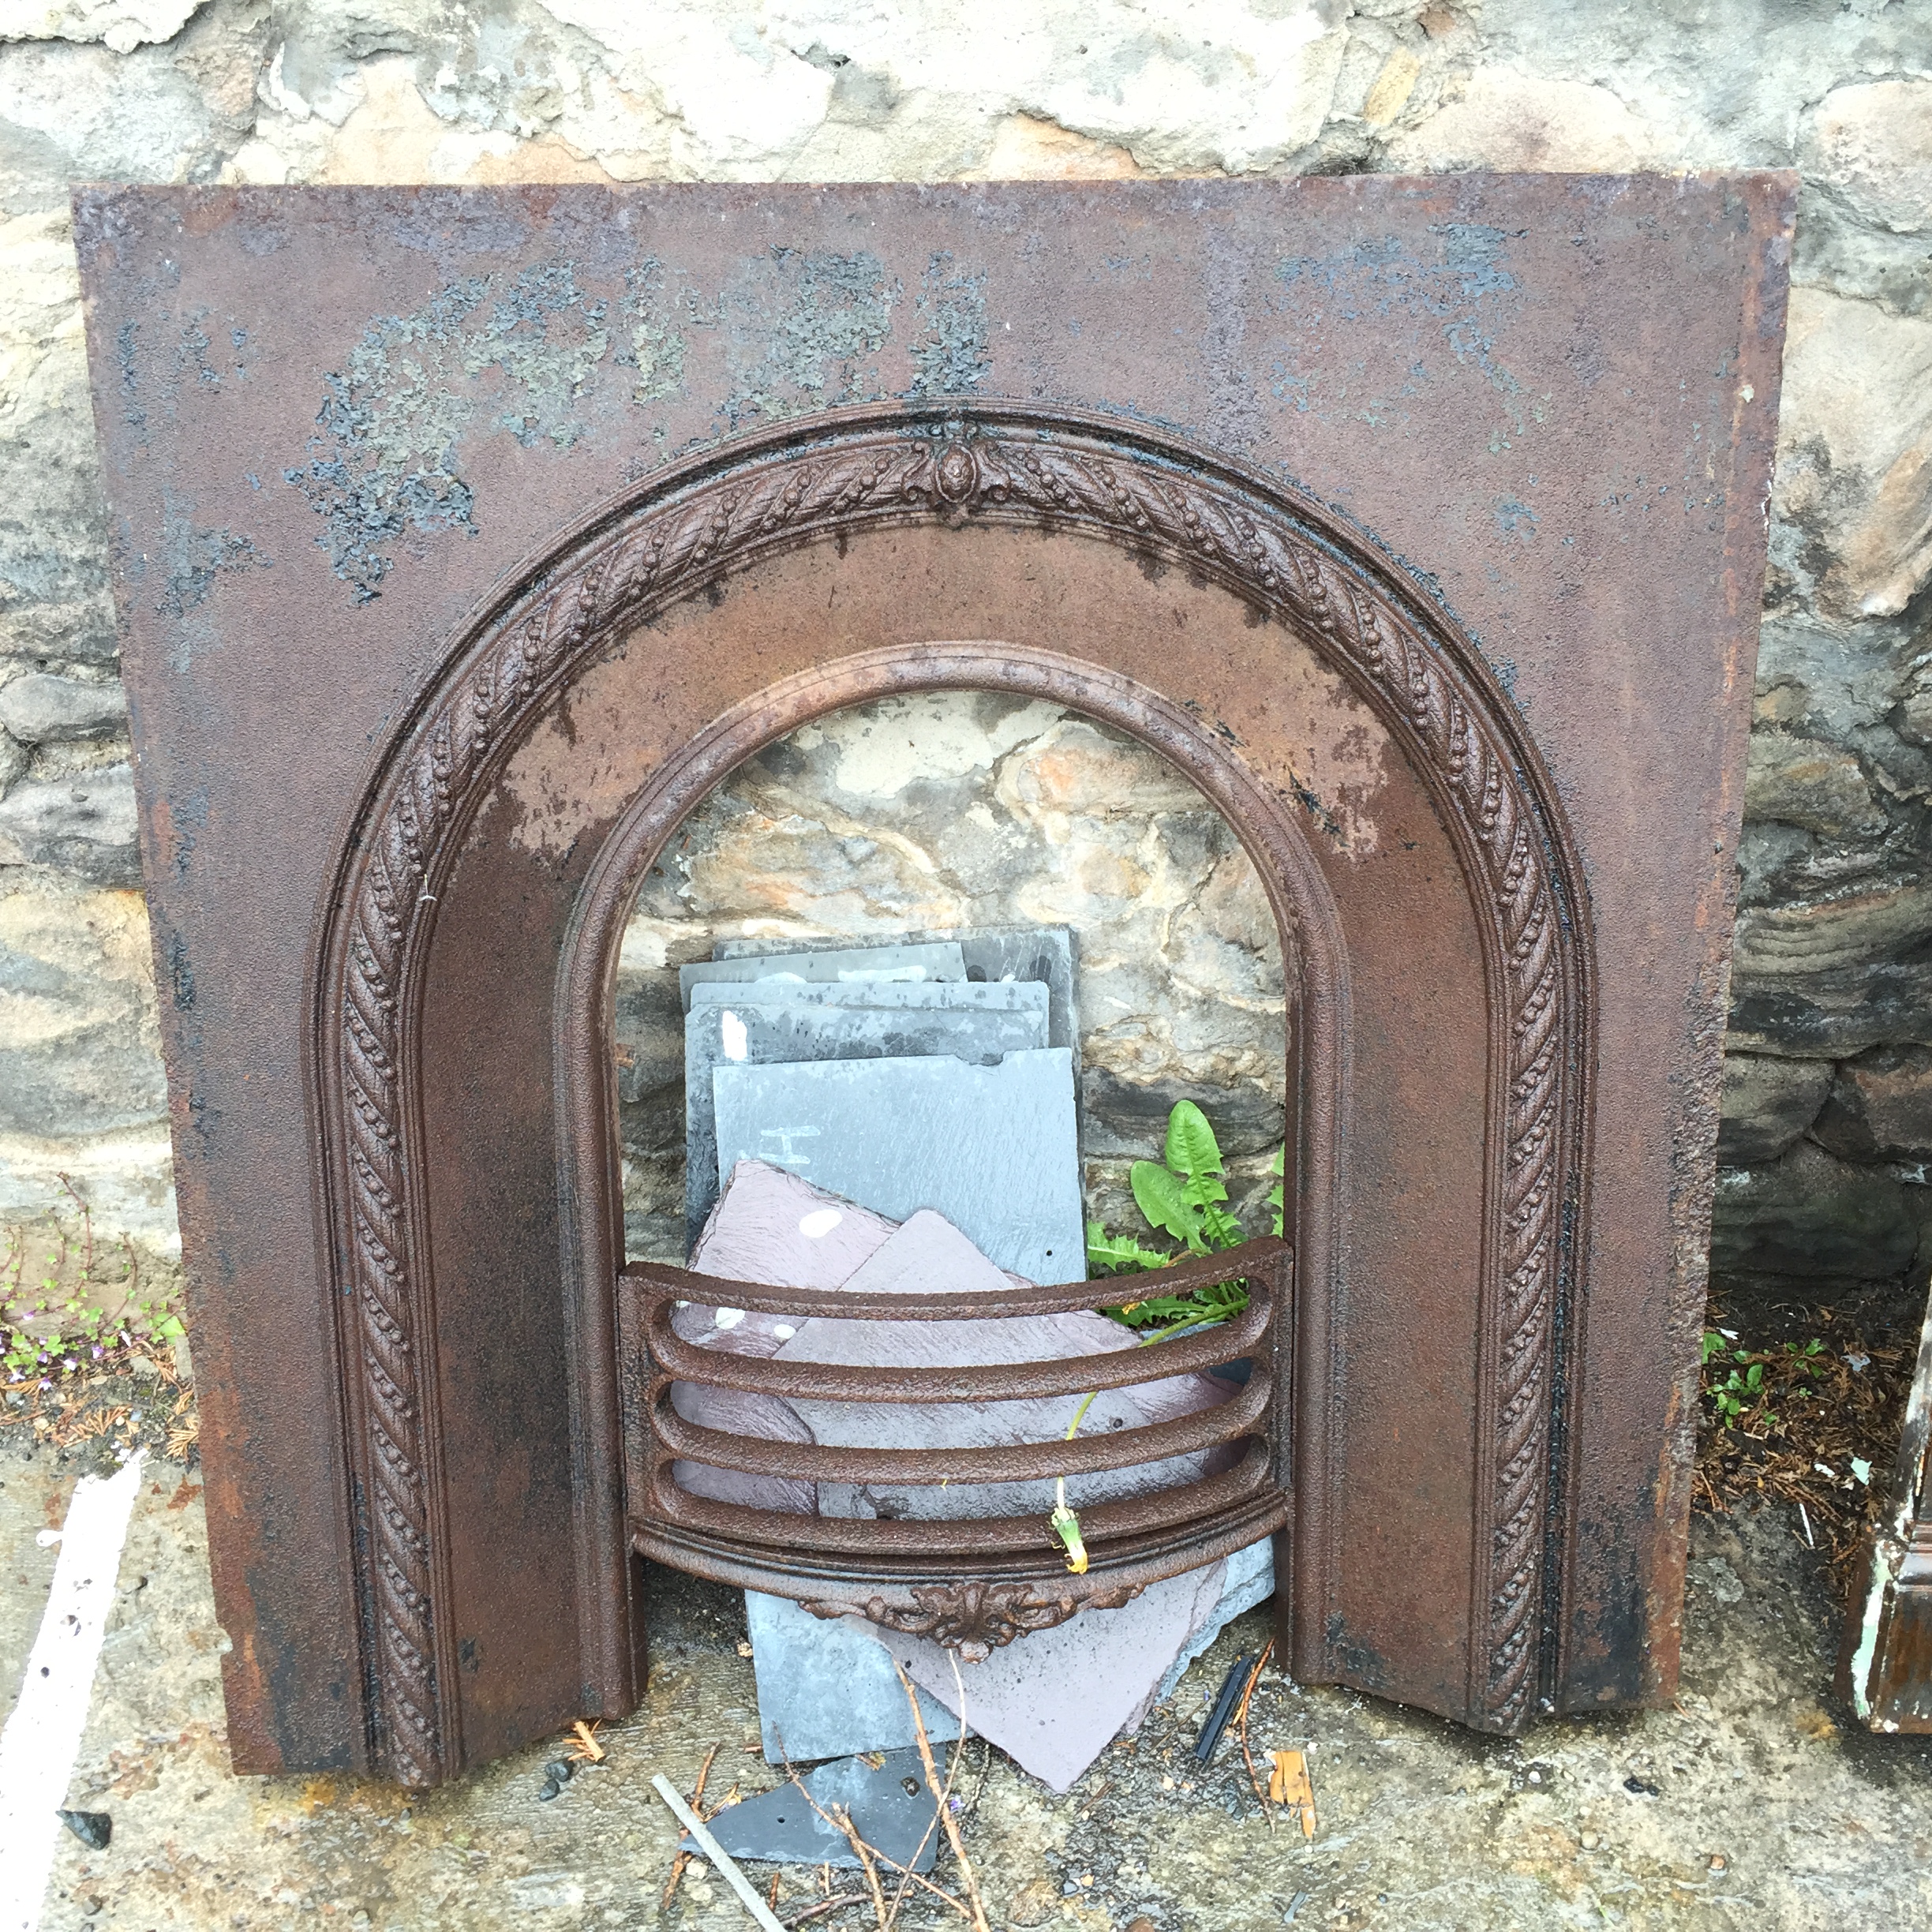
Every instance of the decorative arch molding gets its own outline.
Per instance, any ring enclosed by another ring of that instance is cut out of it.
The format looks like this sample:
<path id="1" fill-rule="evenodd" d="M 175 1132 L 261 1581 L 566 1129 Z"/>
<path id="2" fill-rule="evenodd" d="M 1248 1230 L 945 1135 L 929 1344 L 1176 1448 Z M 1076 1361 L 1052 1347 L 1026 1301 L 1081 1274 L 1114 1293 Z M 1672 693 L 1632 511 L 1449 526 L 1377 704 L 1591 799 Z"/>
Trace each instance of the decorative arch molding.
<path id="1" fill-rule="evenodd" d="M 464 627 L 440 673 L 395 731 L 359 803 L 328 900 L 312 1039 L 345 1378 L 374 1758 L 405 1784 L 435 1784 L 452 1762 L 436 1619 L 438 1567 L 419 1177 L 414 1163 L 407 1038 L 436 900 L 479 804 L 552 698 L 619 634 L 777 552 L 908 522 L 1028 526 L 1098 539 L 1196 573 L 1302 635 L 1387 725 L 1425 780 L 1458 852 L 1485 949 L 1492 1048 L 1482 1292 L 1477 1532 L 1470 1593 L 1476 1614 L 1470 1713 L 1488 1728 L 1518 1729 L 1537 1698 L 1559 1425 L 1558 1345 L 1574 1290 L 1571 1240 L 1586 1125 L 1590 960 L 1582 871 L 1552 785 L 1521 719 L 1470 640 L 1354 531 L 1290 488 L 1155 434 L 1090 415 L 981 402 L 844 412 L 745 442 L 669 473 L 586 522 Z"/>

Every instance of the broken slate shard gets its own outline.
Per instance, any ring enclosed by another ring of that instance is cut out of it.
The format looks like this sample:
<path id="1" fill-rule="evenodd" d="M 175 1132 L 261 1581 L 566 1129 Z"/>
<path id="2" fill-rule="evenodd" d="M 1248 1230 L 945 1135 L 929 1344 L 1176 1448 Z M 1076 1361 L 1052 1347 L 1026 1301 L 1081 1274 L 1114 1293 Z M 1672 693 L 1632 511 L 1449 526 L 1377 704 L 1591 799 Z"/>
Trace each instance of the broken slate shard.
<path id="1" fill-rule="evenodd" d="M 829 1060 L 802 1066 L 718 1066 L 710 1077 L 717 1111 L 718 1171 L 721 1180 L 741 1160 L 765 1160 L 899 1222 L 927 1207 L 942 1214 L 995 1265 L 1042 1283 L 1084 1281 L 1088 1267 L 1074 1135 L 1073 1060 L 1064 1046 L 1009 1054 L 995 1067 L 969 1066 L 949 1055 L 917 1060 Z"/>
<path id="2" fill-rule="evenodd" d="M 803 1792 L 793 1783 L 725 1807 L 706 1822 L 721 1849 L 732 1859 L 858 1870 L 860 1863 L 848 1840 L 827 1814 L 837 1809 L 848 1812 L 853 1828 L 867 1844 L 900 1866 L 924 1874 L 933 1868 L 940 1834 L 937 1796 L 930 1788 L 918 1750 L 889 1751 L 876 1768 L 861 1757 L 843 1758 L 803 1774 Z M 702 1855 L 702 1848 L 687 1835 L 679 1849 Z"/>
<path id="3" fill-rule="evenodd" d="M 908 945 L 941 941 L 956 942 L 960 946 L 968 982 L 985 984 L 1040 983 L 1047 987 L 1049 999 L 1049 1035 L 1045 1044 L 1070 1049 L 1076 1082 L 1080 1073 L 1079 1039 L 1076 999 L 1077 956 L 1075 934 L 1065 927 L 966 928 L 947 932 L 928 931 L 901 935 L 897 943 Z M 749 937 L 721 940 L 714 946 L 713 960 L 720 961 L 770 957 L 781 946 L 790 946 L 809 954 L 820 949 L 814 945 Z"/>
<path id="4" fill-rule="evenodd" d="M 57 1807 L 56 1816 L 71 1833 L 92 1850 L 106 1850 L 111 1841 L 113 1823 L 110 1814 Z"/>
<path id="5" fill-rule="evenodd" d="M 915 1746 L 916 1736 L 908 1701 L 889 1656 L 844 1619 L 821 1619 L 787 1598 L 747 1590 L 746 1604 L 756 1676 L 761 1733 L 767 1762 L 802 1763 L 866 1751 L 891 1750 Z M 930 1740 L 937 1743 L 958 1736 L 958 1726 L 951 1713 L 919 1691 L 919 1711 Z"/>
<path id="6" fill-rule="evenodd" d="M 680 993 L 687 1011 L 690 1007 L 692 987 L 702 983 L 746 983 L 766 979 L 840 983 L 963 981 L 966 975 L 963 956 L 957 942 L 932 943 L 765 955 L 747 959 L 704 962 L 679 968 Z"/>
<path id="7" fill-rule="evenodd" d="M 693 1005 L 685 1022 L 686 1176 L 687 1239 L 695 1245 L 720 1186 L 712 1073 L 717 1066 L 951 1055 L 976 1065 L 997 1062 L 1009 1052 L 1046 1047 L 1045 987 L 1029 988 L 1034 1001 L 997 1006 L 902 1004 L 889 997 L 897 992 L 957 994 L 994 990 L 958 985 L 794 989 L 864 994 L 866 1001 L 762 1000 L 764 983 L 736 990 L 743 995 L 724 1003 Z"/>

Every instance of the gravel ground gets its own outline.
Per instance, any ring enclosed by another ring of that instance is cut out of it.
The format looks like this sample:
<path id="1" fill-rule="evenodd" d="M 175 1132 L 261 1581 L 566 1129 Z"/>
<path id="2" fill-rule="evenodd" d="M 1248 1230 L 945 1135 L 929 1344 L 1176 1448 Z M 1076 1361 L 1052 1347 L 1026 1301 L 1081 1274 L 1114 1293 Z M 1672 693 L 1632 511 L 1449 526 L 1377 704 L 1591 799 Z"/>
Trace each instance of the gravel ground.
<path id="1" fill-rule="evenodd" d="M 1200 1715 L 1234 1654 L 1261 1641 L 1262 1612 L 1234 1625 L 1129 1746 L 1115 1747 L 1062 1799 L 976 1743 L 968 1748 L 966 1837 L 995 1926 L 1065 1926 L 1080 1932 L 1236 1932 L 1282 1926 L 1455 1932 L 1589 1925 L 1858 1929 L 1932 1924 L 1932 1739 L 1878 1738 L 1852 1728 L 1828 1688 L 1838 1622 L 1822 1574 L 1777 1507 L 1695 1525 L 1683 1693 L 1673 1710 L 1543 1724 L 1520 1742 L 1496 1742 L 1354 1694 L 1264 1679 L 1250 1715 L 1254 1747 L 1309 1750 L 1320 1822 L 1314 1841 L 1260 1816 L 1231 1742 L 1204 1776 L 1190 1754 Z M 724 1882 L 694 1870 L 668 1909 L 660 1905 L 676 1829 L 647 1781 L 660 1769 L 688 1792 L 708 1747 L 721 1743 L 711 1788 L 755 1792 L 775 1780 L 761 1760 L 740 1599 L 665 1575 L 652 1630 L 655 1670 L 646 1707 L 605 1734 L 609 1759 L 539 1803 L 545 1750 L 530 1752 L 424 1799 L 350 1777 L 235 1778 L 227 1769 L 200 1488 L 179 1467 L 153 1461 L 133 1519 L 69 1803 L 114 1814 L 111 1849 L 95 1854 L 63 1833 L 43 1920 L 48 1929 L 337 1926 L 385 1932 L 579 1926 L 726 1929 L 750 1923 Z M 35 1533 L 61 1517 L 74 1473 L 16 1428 L 0 1438 L 0 1667 L 15 1686 L 53 1566 Z M 819 1874 L 792 1867 L 779 1872 L 781 1916 L 811 1904 Z M 908 1932 L 961 1922 L 930 1900 L 900 1918 Z M 811 1921 L 841 1929 L 872 1924 L 869 1904 Z"/>

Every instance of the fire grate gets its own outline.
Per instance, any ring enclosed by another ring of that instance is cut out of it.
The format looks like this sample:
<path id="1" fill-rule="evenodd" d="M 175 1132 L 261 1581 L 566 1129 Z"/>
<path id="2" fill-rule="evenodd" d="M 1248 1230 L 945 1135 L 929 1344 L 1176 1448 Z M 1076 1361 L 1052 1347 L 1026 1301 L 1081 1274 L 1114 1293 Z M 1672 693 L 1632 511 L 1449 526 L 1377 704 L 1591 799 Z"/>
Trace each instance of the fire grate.
<path id="1" fill-rule="evenodd" d="M 987 1320 L 1080 1312 L 1095 1304 L 1091 1282 L 976 1294 L 964 1309 L 958 1296 L 774 1289 L 637 1263 L 625 1268 L 619 1301 L 633 1544 L 638 1554 L 713 1580 L 793 1598 L 822 1617 L 856 1612 L 889 1628 L 929 1635 L 970 1657 L 1093 1607 L 1119 1607 L 1151 1583 L 1219 1559 L 1286 1526 L 1290 1514 L 1275 1335 L 1292 1332 L 1292 1252 L 1284 1242 L 1264 1238 L 1163 1272 L 1162 1290 L 1179 1294 L 1234 1278 L 1249 1281 L 1250 1302 L 1241 1315 L 1203 1334 L 1174 1337 L 1153 1350 L 994 1366 L 883 1370 L 768 1361 L 695 1347 L 675 1335 L 671 1313 L 680 1303 L 716 1301 L 802 1323 L 814 1316 L 871 1321 Z M 678 1417 L 671 1402 L 674 1380 L 792 1400 L 945 1404 L 1077 1395 L 1211 1369 L 1235 1357 L 1251 1359 L 1249 1379 L 1227 1401 L 1181 1418 L 1085 1438 L 983 1448 L 853 1449 L 764 1440 L 699 1427 Z M 1242 1452 L 1232 1469 L 1080 1512 L 1090 1567 L 1072 1576 L 1039 1515 L 930 1520 L 840 1519 L 766 1511 L 695 1495 L 672 1479 L 674 1461 L 809 1481 L 929 1485 L 949 1481 L 996 1484 L 1126 1468 L 1236 1443 Z"/>

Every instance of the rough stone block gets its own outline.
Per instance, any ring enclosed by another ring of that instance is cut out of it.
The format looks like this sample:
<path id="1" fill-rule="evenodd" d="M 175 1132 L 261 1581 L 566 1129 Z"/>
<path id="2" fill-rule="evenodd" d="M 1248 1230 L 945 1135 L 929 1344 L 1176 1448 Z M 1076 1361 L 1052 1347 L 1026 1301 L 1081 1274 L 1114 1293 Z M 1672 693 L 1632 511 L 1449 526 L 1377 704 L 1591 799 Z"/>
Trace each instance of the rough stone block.
<path id="1" fill-rule="evenodd" d="M 126 720 L 127 707 L 124 689 L 118 681 L 92 682 L 36 672 L 16 679 L 0 690 L 0 724 L 15 738 L 28 744 L 77 740 L 101 736 L 119 727 Z"/>
<path id="2" fill-rule="evenodd" d="M 1125 1155 L 1136 1159 L 1159 1158 L 1172 1107 L 1181 1100 L 1193 1100 L 1208 1116 L 1223 1154 L 1230 1158 L 1271 1155 L 1283 1141 L 1286 1113 L 1281 1097 L 1252 1084 L 1223 1085 L 1166 1077 L 1145 1082 L 1123 1079 L 1110 1069 L 1089 1063 L 1080 1087 L 1084 1125 L 1084 1151 L 1089 1156 Z"/>
<path id="3" fill-rule="evenodd" d="M 1807 174 L 1821 179 L 1859 215 L 1879 229 L 1917 234 L 1932 224 L 1932 80 L 1921 75 L 1908 79 L 1857 80 L 1835 88 L 1814 107 L 1803 157 Z"/>
<path id="4" fill-rule="evenodd" d="M 126 892 L 48 893 L 28 889 L 0 897 L 0 1133 L 47 1139 L 121 1132 L 165 1120 L 166 1092 L 155 1029 L 148 923 L 139 897 Z"/>
<path id="5" fill-rule="evenodd" d="M 728 1807 L 707 1822 L 712 1833 L 728 1856 L 781 1863 L 859 1870 L 859 1859 L 829 1814 L 836 1808 L 845 1811 L 864 1843 L 898 1865 L 924 1874 L 934 1864 L 942 1832 L 934 1822 L 938 1801 L 928 1787 L 919 1752 L 914 1749 L 889 1752 L 877 1766 L 854 1756 L 820 1765 L 801 1780 L 811 1803 L 791 1783 Z M 695 1840 L 687 1836 L 680 1844 L 682 1850 L 698 1852 Z"/>
<path id="6" fill-rule="evenodd" d="M 935 944 L 832 949 L 698 963 L 679 968 L 680 993 L 687 1010 L 692 987 L 699 983 L 744 984 L 770 979 L 809 983 L 913 983 L 934 981 L 963 981 L 967 975 L 957 944 Z"/>
<path id="7" fill-rule="evenodd" d="M 1713 1268 L 1719 1273 L 1798 1276 L 1840 1281 L 1881 1281 L 1897 1276 L 1911 1264 L 1919 1239 L 1915 1189 L 1909 1189 L 1890 1170 L 1846 1164 L 1811 1142 L 1801 1140 L 1780 1160 L 1762 1167 L 1720 1170 L 1714 1201 L 1712 1239 Z"/>
<path id="8" fill-rule="evenodd" d="M 713 1073 L 721 1178 L 740 1159 L 761 1159 L 803 1174 L 811 1182 L 900 1221 L 927 1207 L 945 1215 L 997 1265 L 1046 1284 L 1084 1279 L 1085 1264 L 1070 1058 L 1066 1049 L 1011 1053 L 997 1067 L 972 1067 L 950 1057 L 829 1061 L 802 1065 L 721 1065 Z"/>
<path id="9" fill-rule="evenodd" d="M 0 800 L 0 864 L 43 865 L 72 871 L 99 886 L 131 886 L 140 883 L 136 805 L 130 767 L 122 764 L 53 781 L 22 784 Z"/>
<path id="10" fill-rule="evenodd" d="M 961 986 L 809 989 L 872 994 L 864 1002 L 732 999 L 727 1002 L 692 1005 L 685 1023 L 686 1204 L 688 1235 L 694 1243 L 717 1196 L 719 1183 L 713 1071 L 724 1065 L 758 1065 L 950 1054 L 975 1065 L 996 1063 L 1008 1053 L 1046 1046 L 1043 986 L 1037 989 L 1035 1008 L 896 1003 L 886 997 L 896 991 L 930 994 L 979 991 Z M 763 983 L 743 990 L 755 994 Z"/>
<path id="11" fill-rule="evenodd" d="M 1750 739 L 1744 808 L 1755 819 L 1781 821 L 1830 837 L 1871 837 L 1884 832 L 1889 822 L 1874 799 L 1858 760 L 1842 747 L 1813 738 L 1761 728 Z"/>
<path id="12" fill-rule="evenodd" d="M 852 1619 L 820 1619 L 786 1598 L 747 1590 L 746 1601 L 757 1682 L 761 1730 L 767 1762 L 802 1763 L 863 1751 L 895 1750 L 916 1743 L 909 1702 L 886 1650 L 863 1634 Z M 951 1712 L 919 1691 L 920 1715 L 933 1743 L 956 1739 L 959 1727 Z"/>
<path id="13" fill-rule="evenodd" d="M 1907 1041 L 1932 1044 L 1932 961 L 1919 959 L 1900 962 L 1881 958 L 1810 975 L 1756 975 L 1734 969 L 1732 1012 L 1725 1043 L 1732 1050 L 1795 1054 L 1825 1058 L 1849 1058 L 1883 1043 Z"/>
<path id="14" fill-rule="evenodd" d="M 1720 1159 L 1752 1163 L 1773 1159 L 1785 1151 L 1818 1118 L 1832 1086 L 1830 1062 L 1732 1052 L 1725 1057 L 1719 1142 Z"/>
<path id="15" fill-rule="evenodd" d="M 1923 1160 L 1932 1155 L 1932 1049 L 1909 1045 L 1879 1049 L 1841 1067 L 1831 1086 L 1830 1096 L 1814 1129 L 1814 1137 L 1832 1151 L 1851 1160 Z"/>

